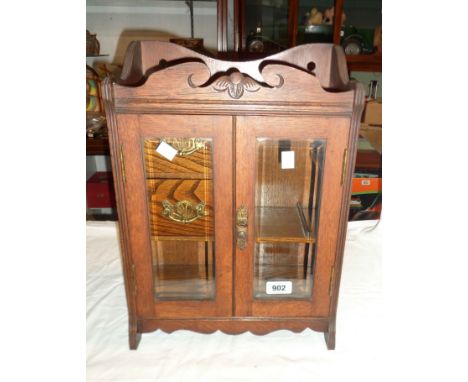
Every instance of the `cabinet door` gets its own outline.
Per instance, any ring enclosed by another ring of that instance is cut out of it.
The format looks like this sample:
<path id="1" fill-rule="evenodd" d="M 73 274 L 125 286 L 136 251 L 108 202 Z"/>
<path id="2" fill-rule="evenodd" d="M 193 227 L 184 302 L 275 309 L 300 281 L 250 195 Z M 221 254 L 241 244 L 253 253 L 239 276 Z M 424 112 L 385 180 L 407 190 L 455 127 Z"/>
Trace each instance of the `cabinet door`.
<path id="1" fill-rule="evenodd" d="M 236 246 L 235 303 L 235 314 L 239 316 L 274 317 L 327 316 L 330 302 L 329 291 L 334 263 L 341 210 L 343 160 L 348 139 L 350 120 L 344 117 L 238 117 L 236 135 L 236 228 L 237 242 Z"/>
<path id="2" fill-rule="evenodd" d="M 224 117 L 161 115 L 120 115 L 118 121 L 119 140 L 122 145 L 122 159 L 125 169 L 124 189 L 131 254 L 133 263 L 138 315 L 149 318 L 170 318 L 224 316 L 231 315 L 232 309 L 232 117 Z"/>

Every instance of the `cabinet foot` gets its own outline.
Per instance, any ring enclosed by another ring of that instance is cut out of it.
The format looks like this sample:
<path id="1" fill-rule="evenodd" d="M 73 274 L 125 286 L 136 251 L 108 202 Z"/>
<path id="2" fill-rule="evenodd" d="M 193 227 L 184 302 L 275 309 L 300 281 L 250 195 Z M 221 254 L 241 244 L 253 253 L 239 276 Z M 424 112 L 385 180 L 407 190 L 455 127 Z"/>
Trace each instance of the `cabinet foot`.
<path id="1" fill-rule="evenodd" d="M 141 339 L 141 333 L 137 332 L 137 330 L 136 326 L 132 328 L 131 326 L 129 329 L 129 344 L 130 350 L 136 350 L 138 346 Z"/>
<path id="2" fill-rule="evenodd" d="M 325 341 L 327 346 L 328 351 L 329 350 L 335 350 L 335 331 L 333 330 L 334 331 L 328 330 L 330 331 L 324 332 Z"/>

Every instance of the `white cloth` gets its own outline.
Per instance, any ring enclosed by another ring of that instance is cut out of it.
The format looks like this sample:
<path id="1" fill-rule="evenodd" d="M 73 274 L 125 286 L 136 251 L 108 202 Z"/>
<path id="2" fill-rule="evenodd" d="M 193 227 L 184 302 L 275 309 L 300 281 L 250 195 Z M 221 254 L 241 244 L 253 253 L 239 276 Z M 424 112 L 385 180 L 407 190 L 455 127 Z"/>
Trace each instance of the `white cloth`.
<path id="1" fill-rule="evenodd" d="M 133 382 L 154 381 L 168 382 L 253 381 L 257 382 L 288 381 L 342 381 L 347 380 L 374 381 L 381 380 L 382 372 L 378 349 L 380 334 L 379 326 L 381 313 L 381 241 L 380 228 L 375 221 L 349 222 L 345 251 L 337 318 L 336 350 L 328 352 L 322 334 L 308 329 L 299 334 L 283 330 L 259 337 L 250 333 L 238 335 L 228 335 L 218 332 L 208 335 L 181 330 L 170 334 L 159 331 L 143 334 L 138 349 L 134 351 L 129 350 L 127 310 L 117 235 L 117 225 L 112 222 L 87 222 L 87 381 L 129 381 Z"/>

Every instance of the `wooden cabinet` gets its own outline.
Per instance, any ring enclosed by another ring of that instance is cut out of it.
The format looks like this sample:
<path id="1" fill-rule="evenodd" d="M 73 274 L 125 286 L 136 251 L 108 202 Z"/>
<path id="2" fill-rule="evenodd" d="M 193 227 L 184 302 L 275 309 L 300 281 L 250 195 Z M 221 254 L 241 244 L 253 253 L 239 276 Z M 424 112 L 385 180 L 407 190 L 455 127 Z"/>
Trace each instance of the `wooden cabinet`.
<path id="1" fill-rule="evenodd" d="M 116 187 L 121 243 L 129 317 L 130 348 L 135 349 L 142 333 L 160 329 L 167 331 L 186 329 L 208 333 L 217 330 L 233 334 L 248 331 L 261 334 L 280 329 L 299 331 L 308 328 L 324 332 L 328 348 L 334 349 L 337 301 L 350 196 L 351 177 L 355 159 L 359 122 L 364 100 L 364 91 L 361 85 L 349 81 L 343 49 L 329 44 L 304 45 L 257 61 L 241 62 L 218 61 L 170 43 L 146 41 L 131 43 L 127 53 L 121 79 L 116 83 L 106 80 L 103 91 L 109 128 L 112 163 Z"/>

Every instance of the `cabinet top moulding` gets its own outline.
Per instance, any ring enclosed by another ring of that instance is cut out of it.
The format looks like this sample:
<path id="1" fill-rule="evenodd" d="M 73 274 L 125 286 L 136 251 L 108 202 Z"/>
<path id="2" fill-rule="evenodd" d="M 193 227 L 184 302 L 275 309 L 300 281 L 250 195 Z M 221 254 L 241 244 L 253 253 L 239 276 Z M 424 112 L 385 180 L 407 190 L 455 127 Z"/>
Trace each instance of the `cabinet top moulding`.
<path id="1" fill-rule="evenodd" d="M 250 61 L 225 61 L 212 58 L 172 43 L 153 41 L 135 41 L 130 44 L 125 57 L 121 77 L 112 88 L 115 97 L 111 98 L 111 79 L 106 79 L 104 89 L 104 100 L 113 102 L 117 112 L 131 112 L 154 113 L 160 112 L 198 114 L 202 113 L 231 114 L 235 110 L 236 114 L 303 114 L 324 113 L 324 106 L 327 106 L 325 113 L 349 115 L 352 111 L 355 85 L 349 80 L 345 56 L 341 47 L 330 44 L 310 44 L 298 46 L 262 59 Z M 199 109 L 198 105 L 203 104 L 203 108 Z"/>

